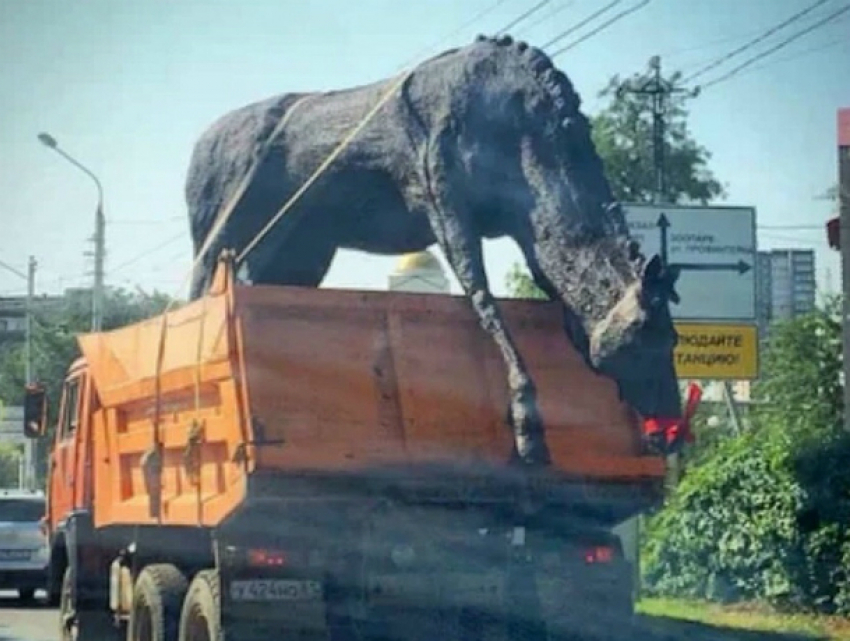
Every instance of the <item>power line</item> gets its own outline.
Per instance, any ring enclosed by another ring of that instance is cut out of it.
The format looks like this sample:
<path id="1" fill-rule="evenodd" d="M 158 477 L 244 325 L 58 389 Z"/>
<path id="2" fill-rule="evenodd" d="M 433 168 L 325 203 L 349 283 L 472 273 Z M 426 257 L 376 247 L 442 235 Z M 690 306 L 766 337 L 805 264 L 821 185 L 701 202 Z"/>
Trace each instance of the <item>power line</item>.
<path id="1" fill-rule="evenodd" d="M 759 224 L 756 228 L 767 230 L 789 230 L 812 231 L 816 230 L 821 231 L 825 229 L 824 225 L 769 225 Z"/>
<path id="2" fill-rule="evenodd" d="M 173 216 L 171 217 L 155 219 L 157 218 L 146 219 L 122 220 L 108 219 L 107 222 L 111 225 L 131 225 L 154 224 L 160 224 L 179 221 L 184 221 L 187 219 L 183 216 Z"/>
<path id="3" fill-rule="evenodd" d="M 27 276 L 20 270 L 0 260 L 0 267 L 4 268 L 10 272 L 13 273 L 26 281 Z"/>
<path id="4" fill-rule="evenodd" d="M 818 7 L 831 0 L 815 0 L 817 1 L 783 21 L 765 31 L 759 36 L 746 42 L 739 47 L 718 58 L 694 72 L 689 76 L 683 79 L 684 82 L 688 82 L 696 78 L 717 67 L 732 58 L 761 42 L 783 28 L 797 21 Z"/>
<path id="5" fill-rule="evenodd" d="M 405 68 L 429 52 L 434 48 L 449 39 L 460 33 L 464 30 L 478 22 L 482 18 L 504 4 L 508 0 L 497 0 L 497 1 L 478 13 L 473 17 L 459 26 L 454 30 L 420 50 L 396 68 L 396 72 Z"/>
<path id="6" fill-rule="evenodd" d="M 172 244 L 178 240 L 185 239 L 185 232 L 181 232 L 181 233 L 168 239 L 154 247 L 147 250 L 120 264 L 109 271 L 111 276 L 131 265 L 145 258 L 151 254 L 164 248 Z"/>
<path id="7" fill-rule="evenodd" d="M 551 2 L 551 0 L 542 0 L 538 4 L 526 11 L 497 32 L 497 35 L 502 34 L 515 26 L 538 11 Z"/>
<path id="8" fill-rule="evenodd" d="M 783 48 L 797 39 L 823 26 L 846 12 L 850 11 L 850 4 L 846 4 L 842 8 L 819 21 L 785 39 L 773 47 L 749 59 L 725 74 L 703 85 L 704 89 L 729 79 L 742 70 L 761 59 Z"/>
<path id="9" fill-rule="evenodd" d="M 799 51 L 792 55 L 782 57 L 742 71 L 739 75 L 742 75 L 764 69 L 785 62 L 796 60 L 812 53 L 816 53 L 839 45 L 850 45 L 850 38 L 842 37 L 817 46 L 812 47 Z"/>
<path id="10" fill-rule="evenodd" d="M 762 32 L 761 28 L 756 30 L 752 30 L 732 36 L 727 36 L 700 44 L 681 48 L 659 54 L 665 59 L 672 58 L 683 54 L 706 49 L 722 44 L 748 38 Z"/>
<path id="11" fill-rule="evenodd" d="M 621 19 L 647 5 L 652 0 L 643 0 L 639 4 L 620 12 L 604 23 L 575 41 L 561 48 L 549 55 L 551 59 L 575 47 Z"/>
<path id="12" fill-rule="evenodd" d="M 759 233 L 759 237 L 764 239 L 786 243 L 794 243 L 802 245 L 805 247 L 810 247 L 814 245 L 819 246 L 827 244 L 828 242 L 826 237 L 813 239 L 809 238 L 803 239 L 793 236 L 769 233 Z"/>
<path id="13" fill-rule="evenodd" d="M 552 10 L 526 26 L 517 33 L 517 36 L 528 33 L 535 27 L 539 25 L 543 22 L 552 18 L 556 15 L 575 4 L 575 0 L 567 0 L 554 8 Z"/>
<path id="14" fill-rule="evenodd" d="M 623 0 L 614 0 L 583 20 L 557 35 L 549 41 L 542 45 L 540 49 L 545 49 L 562 40 L 618 4 Z"/>
<path id="15" fill-rule="evenodd" d="M 664 79 L 661 72 L 661 60 L 659 56 L 653 56 L 649 61 L 650 72 L 649 77 L 645 76 L 638 81 L 629 78 L 620 84 L 616 91 L 618 96 L 625 92 L 651 97 L 652 103 L 652 134 L 653 160 L 656 182 L 654 202 L 664 202 L 666 190 L 665 132 L 666 101 L 674 94 L 685 94 L 689 97 L 695 97 L 699 92 L 699 88 L 690 90 Z"/>

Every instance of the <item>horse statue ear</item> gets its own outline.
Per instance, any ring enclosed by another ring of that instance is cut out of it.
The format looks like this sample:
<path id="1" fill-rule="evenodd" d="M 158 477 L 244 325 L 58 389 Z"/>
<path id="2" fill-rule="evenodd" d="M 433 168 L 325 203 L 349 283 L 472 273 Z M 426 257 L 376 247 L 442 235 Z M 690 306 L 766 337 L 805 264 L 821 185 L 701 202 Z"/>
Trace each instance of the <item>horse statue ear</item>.
<path id="1" fill-rule="evenodd" d="M 655 254 L 649 262 L 644 267 L 642 275 L 642 283 L 644 286 L 658 282 L 662 274 L 663 266 L 659 255 Z"/>
<path id="2" fill-rule="evenodd" d="M 673 265 L 666 267 L 664 276 L 668 290 L 668 299 L 675 304 L 680 304 L 680 297 L 675 288 L 675 285 L 681 273 L 680 267 Z"/>

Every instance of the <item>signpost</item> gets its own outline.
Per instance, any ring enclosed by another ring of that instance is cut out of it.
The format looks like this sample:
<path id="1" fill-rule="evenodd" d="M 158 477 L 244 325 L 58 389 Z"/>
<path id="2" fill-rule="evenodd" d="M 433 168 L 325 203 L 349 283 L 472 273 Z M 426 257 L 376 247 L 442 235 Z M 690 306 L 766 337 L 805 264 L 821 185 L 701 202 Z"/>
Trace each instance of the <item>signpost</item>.
<path id="1" fill-rule="evenodd" d="M 640 242 L 643 254 L 649 257 L 657 252 L 666 265 L 677 266 L 681 272 L 676 288 L 681 297 L 681 303 L 670 307 L 675 320 L 714 323 L 718 321 L 754 322 L 756 317 L 755 284 L 756 238 L 755 209 L 750 207 L 681 206 L 650 204 L 625 204 L 623 208 L 631 236 Z"/>

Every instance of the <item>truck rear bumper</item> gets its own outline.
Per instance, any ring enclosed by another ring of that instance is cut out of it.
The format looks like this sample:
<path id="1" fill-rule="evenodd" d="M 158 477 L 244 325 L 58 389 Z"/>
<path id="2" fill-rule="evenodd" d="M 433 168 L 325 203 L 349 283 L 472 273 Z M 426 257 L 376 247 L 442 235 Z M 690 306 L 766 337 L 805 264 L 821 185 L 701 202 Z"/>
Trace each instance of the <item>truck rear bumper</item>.
<path id="1" fill-rule="evenodd" d="M 556 637 L 577 634 L 599 627 L 600 623 L 614 629 L 632 615 L 631 575 L 626 564 L 596 574 L 586 573 L 559 576 L 542 572 L 533 578 L 529 575 L 510 578 L 504 573 L 463 574 L 448 572 L 439 576 L 376 576 L 371 578 L 363 607 L 356 609 L 355 626 L 369 638 L 475 638 L 514 639 L 547 631 Z"/>

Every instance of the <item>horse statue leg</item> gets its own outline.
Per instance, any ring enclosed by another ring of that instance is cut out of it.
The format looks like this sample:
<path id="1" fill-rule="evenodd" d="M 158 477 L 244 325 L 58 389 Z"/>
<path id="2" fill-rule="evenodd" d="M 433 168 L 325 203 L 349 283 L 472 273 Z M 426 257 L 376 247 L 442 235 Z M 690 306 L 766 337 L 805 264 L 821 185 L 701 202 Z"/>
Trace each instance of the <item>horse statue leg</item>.
<path id="1" fill-rule="evenodd" d="M 454 169 L 447 164 L 453 156 L 432 149 L 428 180 L 428 203 L 424 208 L 436 239 L 479 319 L 482 327 L 491 337 L 499 348 L 507 369 L 510 399 L 509 421 L 514 433 L 514 456 L 527 465 L 547 465 L 551 461 L 536 401 L 536 389 L 493 296 L 489 288 L 483 257 L 482 239 L 472 219 L 472 213 L 452 186 L 457 183 L 457 176 L 453 174 Z"/>

